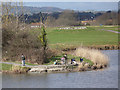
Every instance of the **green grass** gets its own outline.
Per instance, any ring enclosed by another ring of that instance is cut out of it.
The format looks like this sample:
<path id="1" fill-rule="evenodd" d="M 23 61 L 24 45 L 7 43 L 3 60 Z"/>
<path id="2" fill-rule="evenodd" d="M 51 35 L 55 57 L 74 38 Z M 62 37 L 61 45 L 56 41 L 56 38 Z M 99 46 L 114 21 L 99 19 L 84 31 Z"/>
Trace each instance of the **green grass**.
<path id="1" fill-rule="evenodd" d="M 2 70 L 5 71 L 3 70 L 11 71 L 13 66 L 12 64 L 8 64 L 0 63 L 1 68 L 0 69 L 1 70 Z M 28 67 L 24 67 L 18 66 L 21 68 L 24 70 L 24 69 L 28 69 Z"/>
<path id="2" fill-rule="evenodd" d="M 63 46 L 61 45 L 65 46 L 67 45 L 80 46 L 81 44 L 84 45 L 98 45 L 115 44 L 115 46 L 118 42 L 118 34 L 102 30 L 97 30 L 97 29 L 92 27 L 88 27 L 88 29 L 82 30 L 63 30 L 55 29 L 52 31 L 48 33 L 48 36 L 49 44 L 54 47 L 55 46 Z"/>
<path id="3" fill-rule="evenodd" d="M 25 64 L 28 65 L 34 66 L 39 64 L 34 64 L 26 62 Z"/>
<path id="4" fill-rule="evenodd" d="M 95 27 L 91 26 L 97 30 L 108 30 L 119 31 L 118 28 L 118 26 L 103 26 Z"/>
<path id="5" fill-rule="evenodd" d="M 0 64 L 1 67 L 0 70 L 12 70 L 12 64 L 7 64 L 1 63 L 3 64 Z"/>
<path id="6" fill-rule="evenodd" d="M 86 44 L 86 46 L 93 45 L 117 45 L 118 43 L 118 34 L 111 32 L 105 31 L 107 30 L 111 30 L 118 31 L 118 26 L 87 26 L 87 29 L 75 30 L 60 30 L 59 27 L 47 28 L 46 29 L 48 41 L 49 47 L 54 48 L 60 49 L 61 48 L 77 47 L 81 45 L 85 46 Z M 31 34 L 36 34 L 40 33 L 40 29 L 34 28 L 36 29 L 31 30 Z"/>
<path id="7" fill-rule="evenodd" d="M 54 64 L 54 63 L 57 59 L 59 63 L 60 62 L 62 57 L 63 57 L 63 55 L 59 55 L 57 56 L 52 57 L 49 59 L 49 63 L 43 64 L 45 65 L 49 65 Z M 73 58 L 78 62 L 80 62 L 80 57 L 74 56 L 69 54 L 67 55 L 68 57 L 68 62 L 71 62 L 72 57 Z M 92 61 L 85 58 L 83 58 L 84 62 L 87 63 L 89 63 L 92 67 L 93 63 Z"/>

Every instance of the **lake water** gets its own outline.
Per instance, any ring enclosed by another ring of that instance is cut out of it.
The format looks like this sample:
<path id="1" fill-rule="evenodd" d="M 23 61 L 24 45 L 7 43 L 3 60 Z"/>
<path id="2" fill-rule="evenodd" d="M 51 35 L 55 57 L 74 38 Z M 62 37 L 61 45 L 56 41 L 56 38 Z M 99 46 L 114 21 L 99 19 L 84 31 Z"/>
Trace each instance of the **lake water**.
<path id="1" fill-rule="evenodd" d="M 66 73 L 62 73 L 44 74 L 20 74 L 3 74 L 2 77 L 2 87 L 5 88 L 118 88 L 118 50 L 108 50 L 104 51 L 101 51 L 105 54 L 108 55 L 109 59 L 110 65 L 109 67 L 103 70 L 93 71 L 80 72 Z"/>

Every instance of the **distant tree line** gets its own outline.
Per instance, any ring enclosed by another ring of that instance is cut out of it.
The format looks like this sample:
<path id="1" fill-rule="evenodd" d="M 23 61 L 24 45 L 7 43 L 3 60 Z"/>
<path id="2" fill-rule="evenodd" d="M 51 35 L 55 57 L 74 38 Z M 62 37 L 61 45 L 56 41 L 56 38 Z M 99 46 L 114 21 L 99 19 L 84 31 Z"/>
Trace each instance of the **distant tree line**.
<path id="1" fill-rule="evenodd" d="M 118 3 L 118 25 L 120 25 L 120 0 Z"/>
<path id="2" fill-rule="evenodd" d="M 99 13 L 85 12 L 76 12 L 72 10 L 66 10 L 62 12 L 45 13 L 41 13 L 41 12 L 36 14 L 30 15 L 25 14 L 24 17 L 25 23 L 27 23 L 27 24 L 39 22 L 41 18 L 41 14 L 42 15 L 44 16 L 43 20 L 47 26 L 78 26 L 82 25 L 81 21 L 90 21 L 95 20 L 95 22 L 91 22 L 88 24 L 93 25 L 101 25 L 99 24 L 106 25 L 114 25 L 118 24 L 118 13 L 114 11 L 98 12 Z"/>
<path id="3" fill-rule="evenodd" d="M 118 12 L 112 11 L 107 11 L 107 12 L 96 18 L 96 22 L 94 23 L 98 24 L 109 25 L 118 25 Z"/>
<path id="4" fill-rule="evenodd" d="M 103 14 L 101 13 L 97 13 L 95 14 L 91 12 L 76 12 L 72 10 L 66 10 L 62 12 L 45 13 L 41 13 L 41 12 L 36 14 L 30 15 L 26 14 L 25 13 L 24 18 L 26 21 L 25 22 L 29 24 L 30 23 L 35 23 L 40 21 L 41 14 L 43 14 L 44 18 L 44 22 L 48 25 L 54 25 L 52 26 L 56 25 L 54 26 L 59 25 L 57 26 L 61 25 L 60 26 L 63 24 L 64 25 L 80 25 L 80 21 L 85 20 L 92 20 L 97 17 Z"/>

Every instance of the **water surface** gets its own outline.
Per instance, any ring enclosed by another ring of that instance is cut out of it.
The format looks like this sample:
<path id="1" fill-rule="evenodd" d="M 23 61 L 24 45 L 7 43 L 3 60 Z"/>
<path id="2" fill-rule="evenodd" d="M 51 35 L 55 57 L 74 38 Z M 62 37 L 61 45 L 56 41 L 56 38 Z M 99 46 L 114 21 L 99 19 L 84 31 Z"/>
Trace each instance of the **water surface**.
<path id="1" fill-rule="evenodd" d="M 93 71 L 80 72 L 68 73 L 61 73 L 43 74 L 20 74 L 3 74 L 2 79 L 2 87 L 5 88 L 118 88 L 118 50 L 107 50 L 105 51 L 101 51 L 109 57 L 110 67 L 107 68 L 103 70 Z"/>

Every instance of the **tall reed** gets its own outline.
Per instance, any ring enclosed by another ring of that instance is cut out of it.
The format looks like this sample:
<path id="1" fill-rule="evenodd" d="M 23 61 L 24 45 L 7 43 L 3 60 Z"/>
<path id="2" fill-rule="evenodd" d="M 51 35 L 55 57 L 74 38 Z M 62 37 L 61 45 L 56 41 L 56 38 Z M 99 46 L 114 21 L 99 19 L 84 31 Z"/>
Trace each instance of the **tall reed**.
<path id="1" fill-rule="evenodd" d="M 74 55 L 82 57 L 86 57 L 84 58 L 91 60 L 94 64 L 95 65 L 108 65 L 108 57 L 105 55 L 99 50 L 91 49 L 83 47 L 79 47 L 74 53 Z"/>

